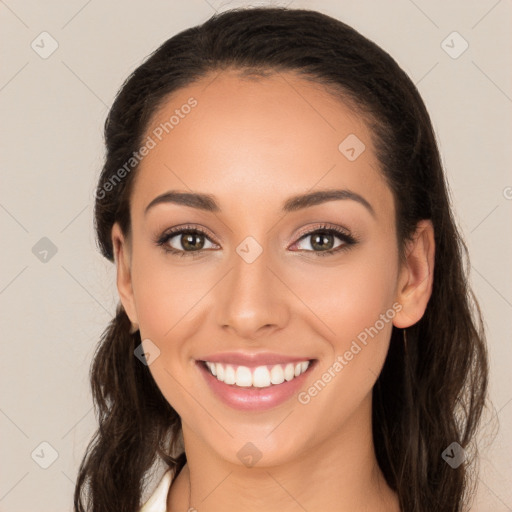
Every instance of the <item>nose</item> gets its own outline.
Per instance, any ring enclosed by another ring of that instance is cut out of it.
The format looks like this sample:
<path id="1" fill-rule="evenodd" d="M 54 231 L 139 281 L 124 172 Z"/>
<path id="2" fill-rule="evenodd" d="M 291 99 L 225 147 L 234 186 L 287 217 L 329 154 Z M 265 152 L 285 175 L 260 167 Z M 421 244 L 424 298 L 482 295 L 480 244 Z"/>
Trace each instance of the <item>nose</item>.
<path id="1" fill-rule="evenodd" d="M 287 302 L 291 295 L 282 281 L 278 277 L 280 268 L 275 268 L 267 251 L 263 251 L 253 262 L 250 258 L 241 257 L 238 253 L 233 254 L 231 270 L 218 288 L 217 305 L 217 316 L 218 324 L 223 330 L 230 331 L 237 339 L 256 340 L 262 336 L 267 337 L 274 331 L 284 328 L 289 320 L 290 312 Z"/>

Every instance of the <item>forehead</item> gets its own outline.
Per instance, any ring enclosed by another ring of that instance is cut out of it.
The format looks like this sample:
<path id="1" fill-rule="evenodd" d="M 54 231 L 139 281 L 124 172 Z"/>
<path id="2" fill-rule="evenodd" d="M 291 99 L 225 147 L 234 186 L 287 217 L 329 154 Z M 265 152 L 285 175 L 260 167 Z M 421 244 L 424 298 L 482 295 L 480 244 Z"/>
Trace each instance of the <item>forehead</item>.
<path id="1" fill-rule="evenodd" d="M 214 195 L 225 205 L 239 201 L 248 206 L 281 206 L 283 197 L 308 191 L 315 188 L 342 187 L 360 193 L 371 199 L 375 209 L 389 208 L 390 194 L 379 170 L 379 165 L 374 153 L 370 131 L 363 118 L 357 115 L 341 100 L 328 93 L 321 84 L 313 83 L 290 73 L 278 73 L 259 79 L 242 77 L 235 71 L 215 72 L 170 95 L 153 116 L 146 132 L 155 144 L 139 164 L 132 200 L 132 208 L 141 211 L 157 195 L 169 189 L 204 192 Z"/>

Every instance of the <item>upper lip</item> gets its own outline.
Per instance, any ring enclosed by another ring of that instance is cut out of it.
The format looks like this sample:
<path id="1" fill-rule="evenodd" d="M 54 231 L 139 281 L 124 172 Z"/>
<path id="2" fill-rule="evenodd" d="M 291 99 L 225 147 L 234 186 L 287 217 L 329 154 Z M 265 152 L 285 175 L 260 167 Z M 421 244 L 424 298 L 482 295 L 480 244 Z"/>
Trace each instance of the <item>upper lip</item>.
<path id="1" fill-rule="evenodd" d="M 268 352 L 262 353 L 227 352 L 226 352 L 209 355 L 198 359 L 200 361 L 204 361 L 230 364 L 240 366 L 257 366 L 282 364 L 302 362 L 303 361 L 309 361 L 313 358 L 297 356 L 292 356 Z"/>

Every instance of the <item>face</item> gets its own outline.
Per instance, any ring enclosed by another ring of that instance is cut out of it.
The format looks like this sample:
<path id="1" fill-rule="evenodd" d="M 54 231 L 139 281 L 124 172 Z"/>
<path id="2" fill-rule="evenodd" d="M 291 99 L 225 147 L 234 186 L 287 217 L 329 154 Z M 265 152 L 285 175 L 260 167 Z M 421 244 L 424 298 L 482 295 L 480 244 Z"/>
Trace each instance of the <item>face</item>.
<path id="1" fill-rule="evenodd" d="M 281 464 L 315 450 L 370 418 L 372 388 L 385 361 L 393 324 L 406 327 L 421 317 L 429 294 L 428 281 L 420 294 L 415 287 L 424 269 L 399 265 L 393 195 L 381 174 L 368 127 L 361 118 L 318 86 L 289 73 L 256 80 L 242 79 L 233 71 L 210 76 L 173 94 L 155 115 L 147 132 L 150 149 L 140 163 L 132 191 L 130 212 L 132 229 L 129 241 L 115 225 L 112 233 L 116 254 L 119 293 L 128 316 L 138 326 L 151 362 L 149 368 L 162 393 L 182 419 L 185 442 L 194 440 L 205 452 L 235 464 L 245 464 L 246 456 L 261 457 L 261 463 Z M 433 246 L 423 243 L 419 250 L 430 254 Z M 202 199 L 174 193 L 207 195 Z"/>

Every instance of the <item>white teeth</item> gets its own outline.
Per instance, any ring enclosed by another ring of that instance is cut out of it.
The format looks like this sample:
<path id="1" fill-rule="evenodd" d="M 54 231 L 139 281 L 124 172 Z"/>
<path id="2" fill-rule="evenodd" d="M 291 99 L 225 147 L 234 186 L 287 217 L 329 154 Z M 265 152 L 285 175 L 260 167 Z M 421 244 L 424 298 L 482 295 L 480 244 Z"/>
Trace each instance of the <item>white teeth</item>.
<path id="1" fill-rule="evenodd" d="M 284 375 L 284 371 L 281 365 L 276 365 L 270 370 L 271 383 L 275 385 L 280 384 L 285 381 Z"/>
<path id="2" fill-rule="evenodd" d="M 206 363 L 212 374 L 212 375 L 217 376 L 216 367 L 215 363 L 208 362 Z"/>
<path id="3" fill-rule="evenodd" d="M 270 377 L 270 372 L 266 366 L 260 366 L 255 369 L 252 378 L 254 387 L 266 387 L 270 386 L 271 382 Z"/>
<path id="4" fill-rule="evenodd" d="M 287 382 L 293 379 L 294 377 L 294 371 L 295 369 L 293 364 L 291 363 L 290 363 L 286 365 L 284 373 L 284 376 Z"/>
<path id="5" fill-rule="evenodd" d="M 236 385 L 242 387 L 250 387 L 252 384 L 252 377 L 251 372 L 249 368 L 244 366 L 239 366 L 236 371 Z"/>
<path id="6" fill-rule="evenodd" d="M 214 363 L 206 361 L 205 363 L 211 374 L 224 383 L 241 387 L 251 387 L 264 388 L 273 385 L 278 385 L 285 381 L 290 381 L 302 374 L 309 368 L 310 361 L 304 361 L 296 363 L 280 364 L 269 366 L 261 366 L 251 369 L 245 366 L 237 366 L 220 363 Z"/>
<path id="7" fill-rule="evenodd" d="M 236 380 L 235 371 L 233 367 L 231 366 L 226 366 L 224 376 L 224 382 L 227 384 L 231 384 L 229 385 L 235 384 Z"/>
<path id="8" fill-rule="evenodd" d="M 220 363 L 216 363 L 216 374 L 217 379 L 223 382 L 224 380 L 224 366 L 221 364 Z"/>

